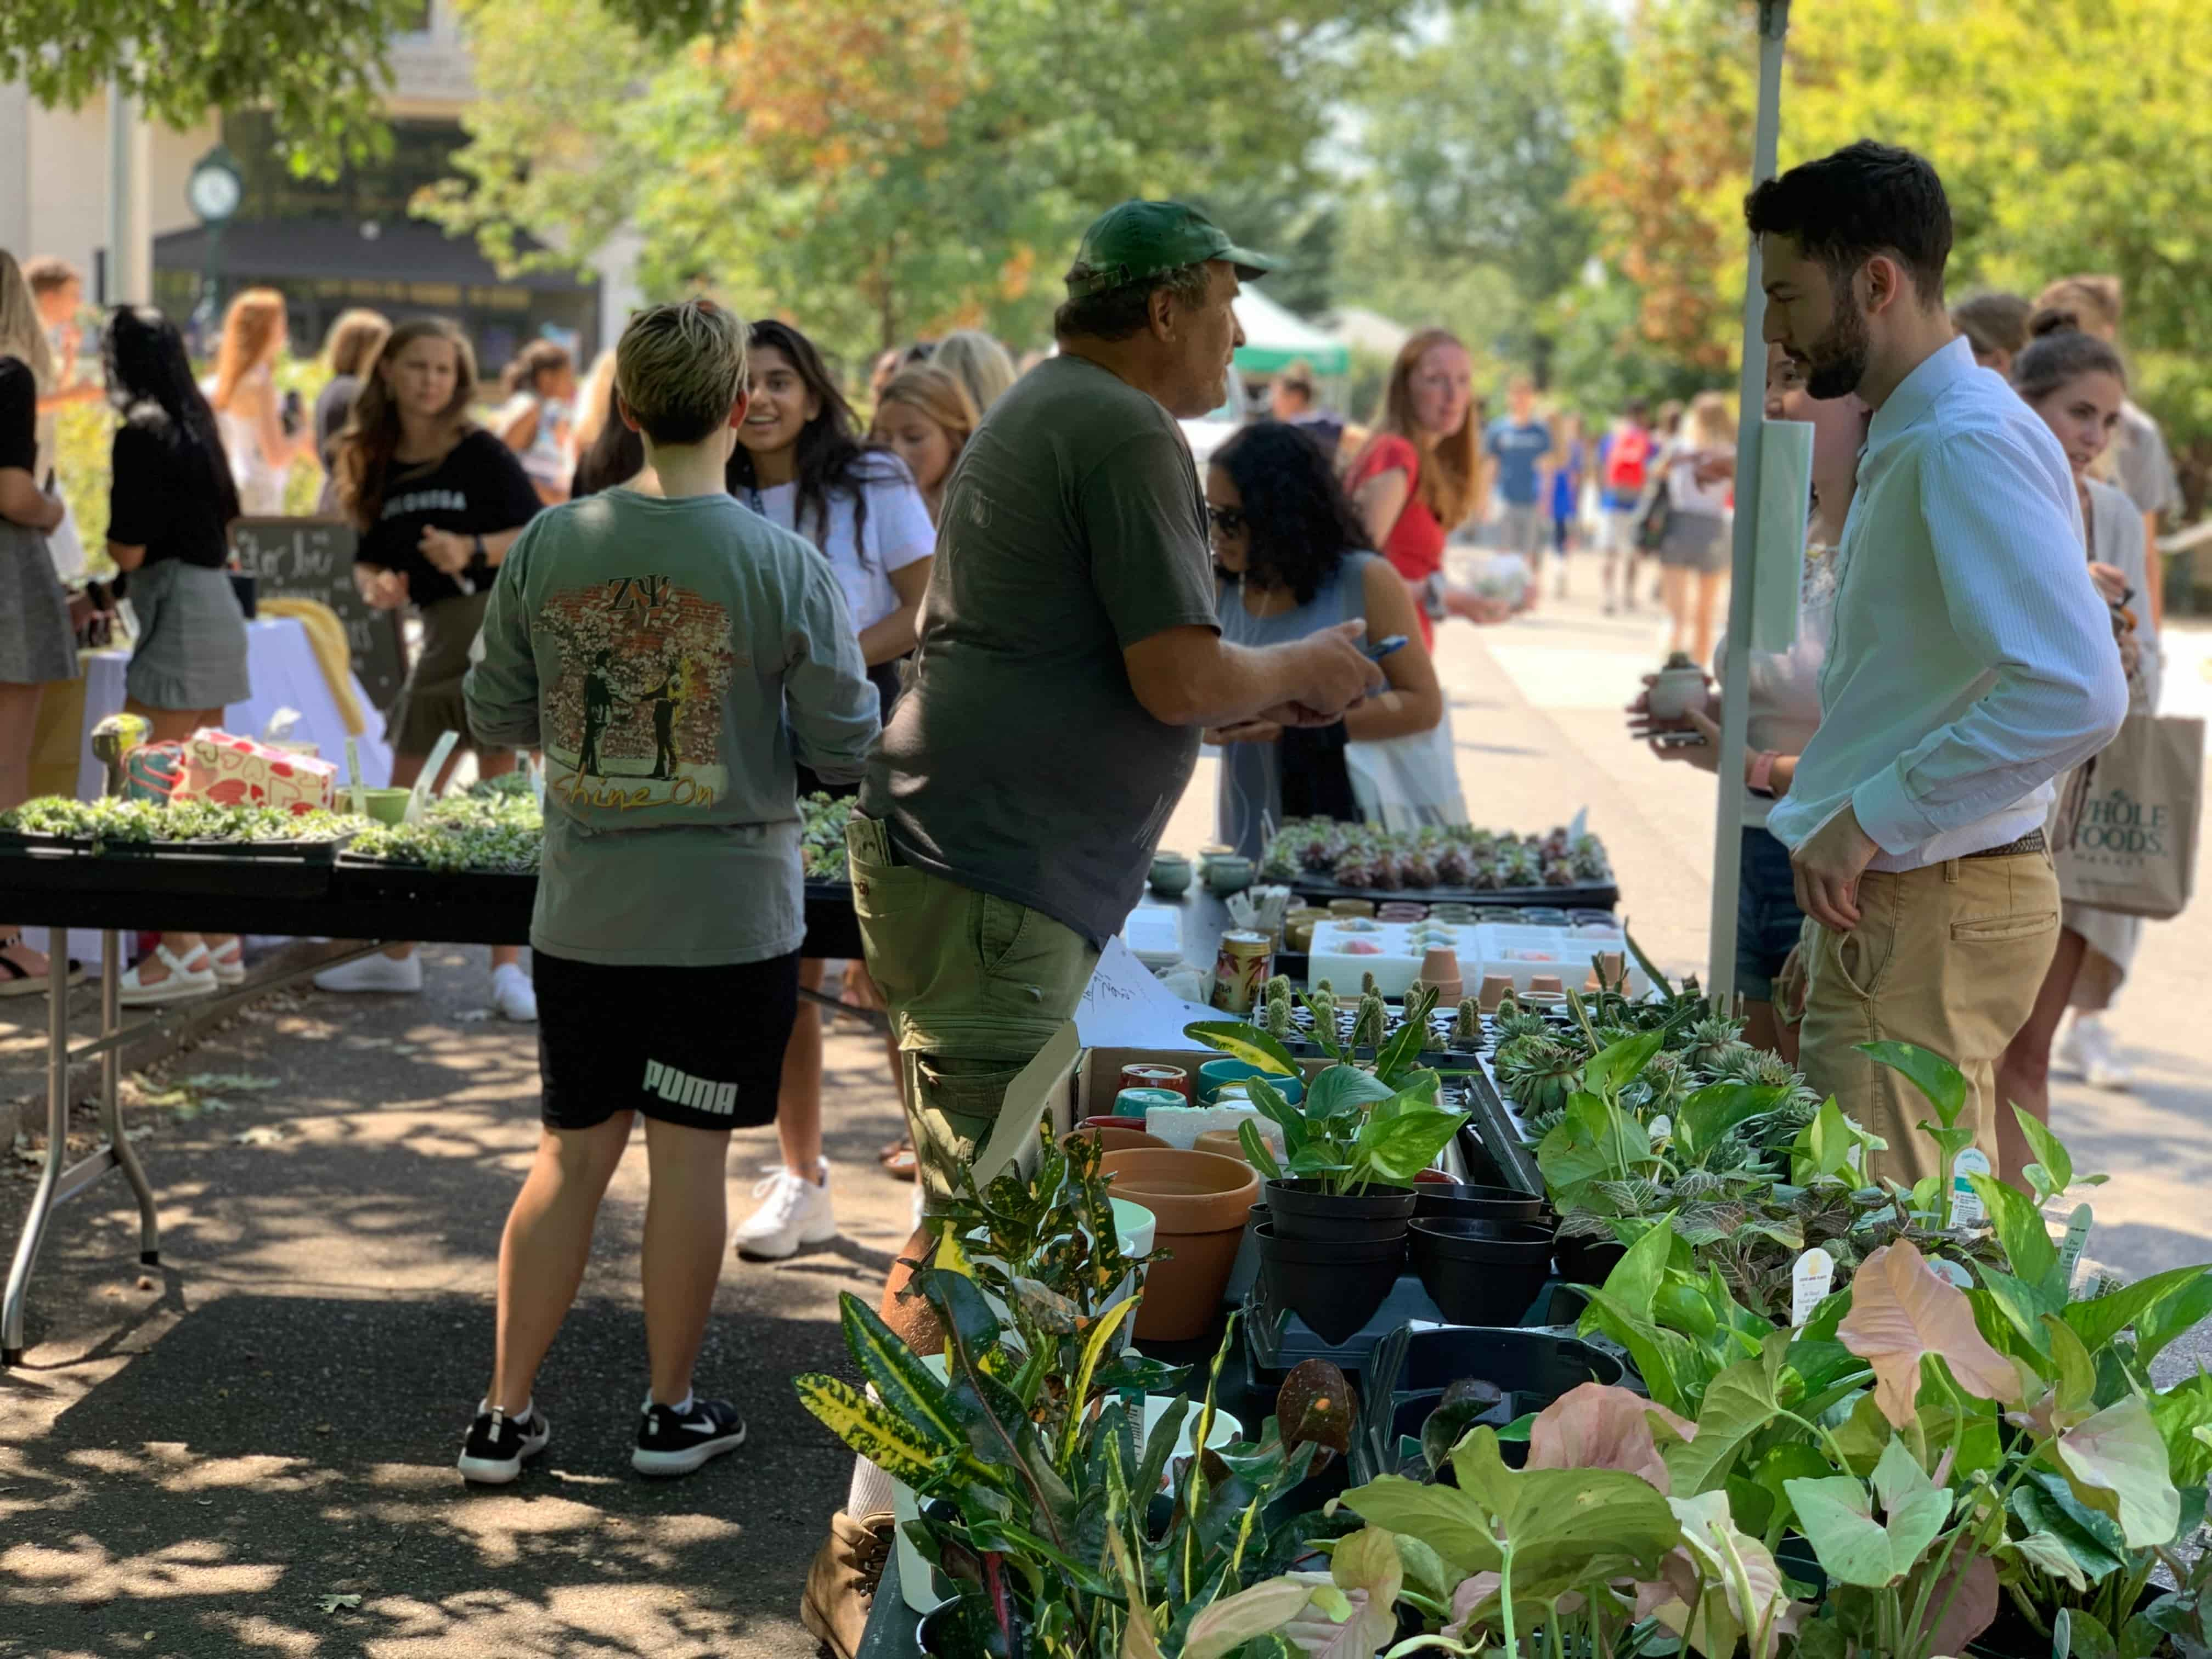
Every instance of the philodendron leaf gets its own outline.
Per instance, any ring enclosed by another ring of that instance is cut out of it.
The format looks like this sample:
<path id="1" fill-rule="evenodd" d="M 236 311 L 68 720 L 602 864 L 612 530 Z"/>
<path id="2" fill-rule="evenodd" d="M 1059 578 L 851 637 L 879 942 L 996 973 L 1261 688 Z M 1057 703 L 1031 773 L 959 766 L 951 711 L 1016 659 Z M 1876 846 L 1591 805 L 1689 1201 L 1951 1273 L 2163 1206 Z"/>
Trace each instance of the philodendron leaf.
<path id="1" fill-rule="evenodd" d="M 1681 1527 L 1684 1547 L 1696 1564 L 1705 1590 L 1694 1611 L 1679 1600 L 1658 1610 L 1658 1619 L 1705 1655 L 1732 1656 L 1741 1651 L 1753 1659 L 1775 1659 L 1784 1634 L 1794 1626 L 1790 1596 L 1774 1558 L 1763 1543 L 1737 1529 L 1731 1518 L 1727 1494 L 1714 1491 L 1694 1498 L 1674 1499 L 1670 1504 Z"/>
<path id="2" fill-rule="evenodd" d="M 1260 1171 L 1263 1180 L 1280 1179 L 1283 1172 L 1272 1151 L 1260 1133 L 1255 1121 L 1247 1118 L 1240 1122 L 1238 1127 L 1239 1144 L 1247 1161 Z"/>
<path id="3" fill-rule="evenodd" d="M 1419 1109 L 1363 1132 L 1362 1139 L 1367 1142 L 1360 1155 L 1380 1179 L 1401 1184 L 1410 1182 L 1418 1172 L 1429 1167 L 1468 1117 L 1463 1114 Z"/>
<path id="4" fill-rule="evenodd" d="M 1978 1398 L 2016 1402 L 2023 1392 L 2014 1367 L 1981 1335 L 1966 1295 L 1929 1267 L 1910 1240 L 1901 1240 L 1870 1253 L 1853 1277 L 1851 1310 L 1838 1327 L 1838 1336 L 1850 1352 L 1867 1360 L 1875 1373 L 1877 1401 L 1888 1421 L 1900 1427 L 1912 1421 L 1923 1358 L 1940 1354 L 1961 1389 Z"/>
<path id="5" fill-rule="evenodd" d="M 1705 1085 L 1686 1097 L 1674 1116 L 1675 1135 L 1694 1153 L 1710 1150 L 1730 1128 L 1773 1108 L 1789 1091 L 1783 1087 L 1735 1082 L 1720 1082 Z"/>
<path id="6" fill-rule="evenodd" d="M 1194 1022 L 1185 1028 L 1185 1035 L 1196 1042 L 1261 1068 L 1265 1073 L 1295 1077 L 1301 1068 L 1277 1038 L 1258 1027 L 1243 1021 Z"/>
<path id="7" fill-rule="evenodd" d="M 2056 1534 L 2047 1532 L 2037 1532 L 2019 1539 L 2008 1538 L 1996 1547 L 2014 1552 L 2025 1563 L 2069 1584 L 2075 1592 L 2086 1594 L 2089 1583 L 2077 1562 Z"/>
<path id="8" fill-rule="evenodd" d="M 1638 1075 L 1663 1045 L 1665 1032 L 1654 1030 L 1620 1039 L 1594 1055 L 1583 1066 L 1583 1087 L 1594 1094 L 1615 1093 Z"/>
<path id="9" fill-rule="evenodd" d="M 2171 1542 L 2181 1516 L 2179 1494 L 2169 1477 L 2167 1448 L 2147 1404 L 2132 1393 L 2062 1436 L 2056 1443 L 2056 1455 L 2072 1478 L 2082 1501 L 2117 1519 L 2128 1546 L 2139 1549 L 2154 1547 Z"/>
<path id="10" fill-rule="evenodd" d="M 2036 1162 L 2028 1164 L 2024 1171 L 2045 1200 L 2063 1193 L 2074 1181 L 2070 1153 L 2046 1124 L 2014 1103 L 2011 1109 Z"/>
<path id="11" fill-rule="evenodd" d="M 1302 1573 L 1270 1579 L 1212 1603 L 1193 1619 L 1186 1632 L 1181 1659 L 1222 1659 L 1254 1638 L 1279 1631 L 1308 1606 L 1321 1574 Z"/>
<path id="12" fill-rule="evenodd" d="M 1663 1495 L 1669 1491 L 1669 1474 L 1654 1438 L 1653 1419 L 1659 1419 L 1684 1442 L 1698 1435 L 1699 1427 L 1650 1400 L 1624 1388 L 1590 1382 L 1578 1385 L 1538 1413 L 1529 1430 L 1527 1468 L 1611 1468 L 1640 1475 Z"/>
<path id="13" fill-rule="evenodd" d="M 2212 1425 L 2212 1375 L 2201 1371 L 2151 1398 L 2148 1407 L 2167 1447 L 2170 1476 L 2180 1488 L 2201 1486 L 2212 1473 L 2212 1451 L 2194 1431 Z"/>
<path id="14" fill-rule="evenodd" d="M 1637 1240 L 1609 1273 L 1602 1288 L 1618 1305 L 1640 1319 L 1650 1320 L 1653 1316 L 1656 1297 L 1673 1255 L 1675 1243 L 1674 1218 L 1671 1214 L 1661 1218 Z"/>
<path id="15" fill-rule="evenodd" d="M 1900 1581 L 1937 1534 L 1949 1508 L 1946 1494 L 1932 1490 L 1913 1496 L 1884 1522 L 1875 1520 L 1867 1489 L 1855 1478 L 1838 1476 L 1785 1481 L 1785 1489 L 1801 1528 L 1826 1572 L 1841 1583 L 1880 1589 Z"/>
<path id="16" fill-rule="evenodd" d="M 1644 1479 L 1621 1470 L 1507 1468 L 1494 1431 L 1479 1427 L 1462 1441 L 1451 1458 L 1455 1479 L 1489 1514 L 1495 1533 L 1512 1547 L 1515 1599 L 1549 1600 L 1592 1581 L 1653 1577 L 1680 1537 L 1680 1528 L 1665 1498 Z"/>
<path id="17" fill-rule="evenodd" d="M 2069 1303 L 2063 1308 L 2062 1316 L 2093 1354 L 2103 1348 L 2129 1327 L 2153 1326 L 2158 1322 L 2153 1315 L 2165 1313 L 2165 1304 L 2199 1289 L 2212 1296 L 2212 1269 L 2197 1266 L 2173 1269 L 2150 1276 L 2101 1296 Z M 2149 1358 L 2138 1342 L 2138 1359 L 2147 1366 Z"/>
<path id="18" fill-rule="evenodd" d="M 1305 1097 L 1305 1111 L 1310 1118 L 1323 1120 L 1355 1112 L 1366 1106 L 1393 1098 L 1395 1091 L 1366 1071 L 1350 1066 L 1336 1066 L 1325 1068 L 1314 1078 Z"/>
<path id="19" fill-rule="evenodd" d="M 1700 1408 L 1695 1437 L 1668 1446 L 1664 1455 L 1675 1496 L 1687 1497 L 1722 1486 L 1742 1449 L 1780 1414 L 1772 1367 L 1763 1358 L 1737 1362 L 1720 1372 L 1707 1386 Z"/>
<path id="20" fill-rule="evenodd" d="M 1568 1192 L 1589 1181 L 1635 1173 L 1650 1160 L 1650 1136 L 1637 1118 L 1594 1095 L 1579 1092 L 1571 1097 L 1565 1116 L 1543 1139 L 1536 1159 L 1556 1202 L 1565 1205 Z"/>
<path id="21" fill-rule="evenodd" d="M 1344 1493 L 1341 1504 L 1370 1522 L 1394 1532 L 1419 1538 L 1462 1577 L 1498 1570 L 1504 1560 L 1486 1510 L 1471 1495 L 1455 1487 L 1430 1485 L 1387 1474 Z"/>
<path id="22" fill-rule="evenodd" d="M 1858 1044 L 1859 1050 L 1902 1074 L 1930 1102 L 1944 1130 L 1953 1128 L 1963 1110 L 1966 1098 L 1966 1081 L 1956 1066 L 1939 1054 L 1907 1042 L 1890 1041 Z"/>

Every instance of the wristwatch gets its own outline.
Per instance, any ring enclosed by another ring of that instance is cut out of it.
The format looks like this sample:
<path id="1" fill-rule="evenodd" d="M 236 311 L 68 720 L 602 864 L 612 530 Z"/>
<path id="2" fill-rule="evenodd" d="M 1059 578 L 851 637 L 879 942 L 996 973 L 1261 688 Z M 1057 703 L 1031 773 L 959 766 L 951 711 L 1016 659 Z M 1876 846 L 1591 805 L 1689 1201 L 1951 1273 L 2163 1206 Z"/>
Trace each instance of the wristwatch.
<path id="1" fill-rule="evenodd" d="M 1747 787 L 1749 793 L 1769 799 L 1774 798 L 1772 781 L 1773 769 L 1780 757 L 1776 751 L 1760 751 L 1752 757 L 1747 775 Z"/>

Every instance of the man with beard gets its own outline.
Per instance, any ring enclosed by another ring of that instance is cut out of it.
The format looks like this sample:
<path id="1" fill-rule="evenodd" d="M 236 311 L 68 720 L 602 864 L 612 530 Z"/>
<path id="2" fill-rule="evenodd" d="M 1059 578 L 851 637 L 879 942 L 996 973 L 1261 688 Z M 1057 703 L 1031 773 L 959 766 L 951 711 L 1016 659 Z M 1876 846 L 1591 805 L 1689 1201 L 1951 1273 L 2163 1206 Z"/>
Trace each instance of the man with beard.
<path id="1" fill-rule="evenodd" d="M 2104 747 L 2118 728 L 2128 699 L 2106 611 L 2087 576 L 2081 514 L 2064 454 L 2040 419 L 1956 337 L 1942 302 L 1953 221 L 1940 179 L 1923 158 L 1864 140 L 1760 185 L 1745 203 L 1749 230 L 1759 239 L 1767 301 L 1764 335 L 1797 363 L 1816 399 L 1856 392 L 1875 411 L 1838 556 L 1838 591 L 1822 690 L 1823 718 L 1768 826 L 1791 850 L 1798 900 L 1810 920 L 1802 946 L 1808 983 L 1800 1060 L 1811 1083 L 1888 1144 L 1869 1170 L 1910 1182 L 1946 1171 L 1917 1123 L 1932 1115 L 1916 1091 L 1856 1045 L 1902 1039 L 1953 1060 L 1970 1085 L 1963 1121 L 1996 1158 L 1994 1063 L 2028 1013 L 2056 945 L 2059 890 L 2043 831 L 2057 775 Z"/>

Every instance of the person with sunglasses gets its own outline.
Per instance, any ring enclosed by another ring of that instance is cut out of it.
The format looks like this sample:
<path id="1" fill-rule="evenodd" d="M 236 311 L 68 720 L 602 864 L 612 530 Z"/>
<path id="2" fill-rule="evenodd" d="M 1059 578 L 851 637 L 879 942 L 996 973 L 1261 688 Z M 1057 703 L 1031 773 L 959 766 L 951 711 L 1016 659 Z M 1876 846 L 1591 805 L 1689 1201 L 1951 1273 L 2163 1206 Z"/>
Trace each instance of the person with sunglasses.
<path id="1" fill-rule="evenodd" d="M 1212 458 L 1205 480 L 1211 547 L 1220 587 L 1218 606 L 1224 640 L 1258 647 L 1297 640 L 1340 623 L 1364 620 L 1369 641 L 1406 641 L 1381 660 L 1389 688 L 1352 708 L 1331 726 L 1285 728 L 1262 717 L 1212 728 L 1204 736 L 1223 749 L 1217 787 L 1217 839 L 1249 858 L 1261 856 L 1268 825 L 1294 816 L 1360 819 L 1346 757 L 1347 744 L 1428 732 L 1443 717 L 1443 696 L 1427 648 L 1421 641 L 1412 591 L 1387 561 L 1367 549 L 1369 538 L 1326 456 L 1304 431 L 1287 422 L 1267 421 L 1243 428 Z"/>

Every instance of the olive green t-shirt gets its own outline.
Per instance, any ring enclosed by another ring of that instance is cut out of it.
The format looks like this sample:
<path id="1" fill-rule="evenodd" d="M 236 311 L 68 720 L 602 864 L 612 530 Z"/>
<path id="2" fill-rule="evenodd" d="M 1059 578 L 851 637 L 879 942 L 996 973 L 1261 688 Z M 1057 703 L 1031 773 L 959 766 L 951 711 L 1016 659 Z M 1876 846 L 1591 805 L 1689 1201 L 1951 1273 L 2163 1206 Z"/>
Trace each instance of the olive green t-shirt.
<path id="1" fill-rule="evenodd" d="M 1146 712 L 1129 683 L 1121 650 L 1179 625 L 1218 626 L 1203 500 L 1182 429 L 1162 405 L 1097 364 L 1065 355 L 1041 363 L 994 404 L 965 447 L 946 491 L 911 687 L 896 705 L 862 788 L 861 811 L 884 823 L 902 858 L 960 884 L 1030 906 L 1102 945 L 1139 900 L 1158 836 L 1191 777 L 1200 741 L 1198 728 L 1167 726 Z"/>

